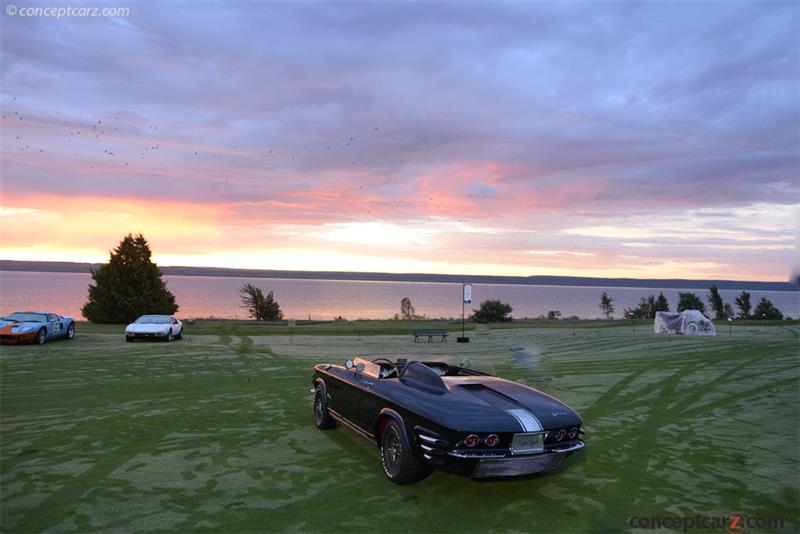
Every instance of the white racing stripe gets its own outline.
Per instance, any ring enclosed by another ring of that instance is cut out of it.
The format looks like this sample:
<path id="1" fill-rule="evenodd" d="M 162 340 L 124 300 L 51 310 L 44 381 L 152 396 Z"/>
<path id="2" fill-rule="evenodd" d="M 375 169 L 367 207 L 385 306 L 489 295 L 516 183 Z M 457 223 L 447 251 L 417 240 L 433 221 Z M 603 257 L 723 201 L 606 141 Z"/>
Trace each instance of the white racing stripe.
<path id="1" fill-rule="evenodd" d="M 525 432 L 538 432 L 543 429 L 538 419 L 530 411 L 523 409 L 510 409 L 505 411 L 517 419 Z"/>

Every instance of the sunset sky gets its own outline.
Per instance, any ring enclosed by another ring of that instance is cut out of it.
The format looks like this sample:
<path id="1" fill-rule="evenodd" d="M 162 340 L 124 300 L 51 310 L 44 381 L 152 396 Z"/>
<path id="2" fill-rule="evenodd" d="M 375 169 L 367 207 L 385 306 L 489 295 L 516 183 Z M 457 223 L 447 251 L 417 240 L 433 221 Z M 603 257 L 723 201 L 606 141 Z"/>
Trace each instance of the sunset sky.
<path id="1" fill-rule="evenodd" d="M 122 2 L 107 5 L 130 7 L 129 16 L 53 18 L 0 15 L 2 52 L 2 196 L 0 200 L 1 259 L 102 262 L 125 234 L 143 232 L 159 264 L 275 269 L 665 278 L 785 280 L 797 269 L 797 232 L 800 210 L 800 2 L 625 3 L 621 2 L 254 3 Z"/>

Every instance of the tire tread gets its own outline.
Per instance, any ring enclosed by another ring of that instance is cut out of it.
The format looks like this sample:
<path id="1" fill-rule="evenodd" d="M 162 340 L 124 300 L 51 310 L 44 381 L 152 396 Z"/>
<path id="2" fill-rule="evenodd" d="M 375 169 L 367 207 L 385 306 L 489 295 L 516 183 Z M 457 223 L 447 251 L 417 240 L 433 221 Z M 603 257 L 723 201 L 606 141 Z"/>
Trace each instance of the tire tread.
<path id="1" fill-rule="evenodd" d="M 324 430 L 335 428 L 336 423 L 331 416 L 328 410 L 327 403 L 327 399 L 323 396 L 325 411 L 321 421 L 317 422 L 316 418 L 316 414 L 314 411 L 314 416 L 315 426 Z M 323 385 L 317 384 L 315 388 L 315 396 L 314 405 L 311 409 L 316 410 L 316 395 L 320 394 L 325 395 L 325 389 Z"/>
<path id="2" fill-rule="evenodd" d="M 431 471 L 431 467 L 415 456 L 410 449 L 410 446 L 399 423 L 392 418 L 385 426 L 381 438 L 381 462 L 384 472 L 389 480 L 399 485 L 411 484 L 420 481 L 429 475 Z M 383 436 L 391 425 L 395 427 L 403 445 L 402 457 L 399 472 L 394 477 L 390 474 L 386 466 L 383 453 Z"/>

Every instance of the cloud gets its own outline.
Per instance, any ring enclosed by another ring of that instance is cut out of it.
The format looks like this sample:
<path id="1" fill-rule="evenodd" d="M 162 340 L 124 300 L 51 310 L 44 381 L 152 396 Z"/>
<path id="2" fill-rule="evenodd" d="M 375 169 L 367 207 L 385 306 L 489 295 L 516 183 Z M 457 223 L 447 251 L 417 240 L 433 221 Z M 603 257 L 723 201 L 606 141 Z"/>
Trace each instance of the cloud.
<path id="1" fill-rule="evenodd" d="M 586 257 L 595 255 L 594 253 L 586 252 L 573 251 L 551 250 L 529 250 L 524 252 L 528 254 L 534 255 L 551 256 L 559 256 L 563 255 L 572 256 L 582 256 Z"/>
<path id="2" fill-rule="evenodd" d="M 149 4 L 139 6 L 125 19 L 6 18 L 0 40 L 3 50 L 3 194 L 5 198 L 54 199 L 76 206 L 91 197 L 101 203 L 198 205 L 215 215 L 211 222 L 199 210 L 185 214 L 206 232 L 223 235 L 217 247 L 256 227 L 264 247 L 273 246 L 274 227 L 305 227 L 292 237 L 294 245 L 356 243 L 373 238 L 356 228 L 386 230 L 385 240 L 405 244 L 437 235 L 435 258 L 444 265 L 467 243 L 486 266 L 501 260 L 526 268 L 534 250 L 583 252 L 608 261 L 635 242 L 654 257 L 666 251 L 676 258 L 688 240 L 730 254 L 723 263 L 771 277 L 792 262 L 790 251 L 774 246 L 796 235 L 789 208 L 800 204 L 800 128 L 797 28 L 800 24 L 800 7 L 793 3 L 669 4 L 650 3 L 568 4 L 538 3 L 354 3 L 348 4 L 234 3 L 225 5 Z M 56 209 L 74 230 L 91 227 L 92 215 Z M 574 254 L 533 255 L 539 261 L 577 270 Z M 51 205 L 16 202 L 13 209 L 51 210 Z M 171 243 L 160 224 L 139 223 Z M 133 222 L 148 215 L 132 210 Z"/>
<path id="3" fill-rule="evenodd" d="M 495 186 L 478 181 L 476 181 L 469 185 L 467 192 L 469 196 L 477 200 L 487 198 L 492 198 L 496 196 L 497 192 Z"/>

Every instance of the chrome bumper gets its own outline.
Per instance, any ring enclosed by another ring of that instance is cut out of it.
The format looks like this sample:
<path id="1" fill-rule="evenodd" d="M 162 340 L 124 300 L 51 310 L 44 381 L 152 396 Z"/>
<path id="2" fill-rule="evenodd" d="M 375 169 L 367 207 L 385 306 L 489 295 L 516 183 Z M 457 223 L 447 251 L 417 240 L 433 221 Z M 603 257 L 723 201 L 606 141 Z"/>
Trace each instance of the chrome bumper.
<path id="1" fill-rule="evenodd" d="M 544 453 L 533 455 L 520 456 L 486 457 L 472 456 L 478 460 L 471 475 L 474 478 L 503 477 L 526 475 L 549 471 L 555 469 L 560 465 L 567 454 L 581 449 L 585 446 L 582 441 L 572 446 L 561 449 L 551 449 Z M 464 456 L 457 456 L 464 459 Z"/>

